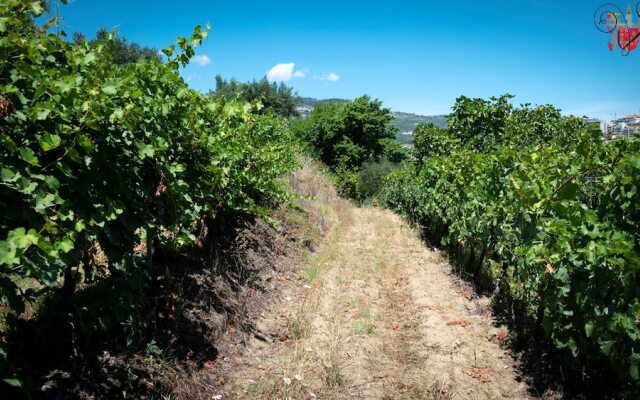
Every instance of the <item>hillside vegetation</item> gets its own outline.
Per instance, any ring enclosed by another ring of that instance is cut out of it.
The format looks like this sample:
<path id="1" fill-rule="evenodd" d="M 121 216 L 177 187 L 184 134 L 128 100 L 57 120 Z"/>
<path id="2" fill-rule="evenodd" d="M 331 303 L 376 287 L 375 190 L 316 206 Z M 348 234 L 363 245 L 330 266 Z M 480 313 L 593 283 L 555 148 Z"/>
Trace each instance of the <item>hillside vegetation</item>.
<path id="1" fill-rule="evenodd" d="M 408 151 L 394 140 L 397 129 L 391 124 L 394 118 L 389 108 L 382 107 L 382 102 L 364 95 L 351 102 L 324 102 L 317 105 L 310 117 L 297 120 L 294 124 L 294 132 L 304 145 L 307 152 L 329 166 L 333 172 L 338 191 L 341 195 L 360 201 L 373 197 L 378 193 L 384 176 L 391 170 L 408 157 Z"/>
<path id="2" fill-rule="evenodd" d="M 447 117 L 443 115 L 427 116 L 410 113 L 395 111 L 391 111 L 393 118 L 390 125 L 397 128 L 396 136 L 396 140 L 402 144 L 413 144 L 413 137 L 410 133 L 420 124 L 432 124 L 440 128 L 445 128 L 447 125 Z M 306 97 L 296 97 L 296 106 L 305 109 L 299 113 L 304 117 L 309 117 L 312 111 L 317 105 L 329 103 L 347 103 L 351 100 L 339 99 L 335 98 L 322 100 Z"/>
<path id="3" fill-rule="evenodd" d="M 201 246 L 206 237 L 232 216 L 247 213 L 266 215 L 266 209 L 289 198 L 278 178 L 295 167 L 295 146 L 285 120 L 270 113 L 256 114 L 263 105 L 205 96 L 189 88 L 179 74 L 208 32 L 198 26 L 192 35 L 163 50 L 167 62 L 152 58 L 126 64 L 114 62 L 114 53 L 100 42 L 74 44 L 46 32 L 50 23 L 39 29 L 33 21 L 45 11 L 42 2 L 4 0 L 0 2 L 0 167 L 0 298 L 4 323 L 0 345 L 0 384 L 17 388 L 37 384 L 36 372 L 44 366 L 29 363 L 25 349 L 32 347 L 20 330 L 42 310 L 53 314 L 57 326 L 67 330 L 50 355 L 70 349 L 72 355 L 91 347 L 91 338 L 124 331 L 130 343 L 144 326 L 143 312 L 153 298 L 155 282 L 168 272 L 158 264 L 184 249 Z M 81 307 L 71 300 L 82 276 L 85 283 L 106 282 L 108 295 L 94 295 Z"/>
<path id="4" fill-rule="evenodd" d="M 396 135 L 396 140 L 403 144 L 412 145 L 414 144 L 415 130 L 418 126 L 431 124 L 439 128 L 446 128 L 447 124 L 447 116 L 442 115 L 432 116 L 426 116 L 402 112 L 393 112 L 394 118 L 392 124 L 398 128 L 398 132 Z"/>
<path id="5" fill-rule="evenodd" d="M 557 374 L 539 385 L 544 389 L 566 385 L 566 396 L 640 397 L 640 137 L 604 143 L 600 131 L 547 105 L 513 107 L 510 95 L 487 99 L 458 98 L 448 117 L 395 113 L 367 95 L 351 100 L 297 98 L 314 109 L 306 118 L 298 118 L 293 89 L 264 80 L 243 83 L 217 77 L 215 93 L 203 94 L 190 88 L 180 75 L 209 31 L 201 26 L 158 53 L 101 30 L 95 40 L 50 33 L 57 21 L 44 21 L 45 1 L 0 0 L 0 398 L 218 398 L 240 388 L 247 398 L 313 396 L 307 381 L 332 398 L 476 398 L 529 396 L 526 375 Z M 523 372 L 502 343 L 533 351 L 534 367 Z M 473 283 L 477 291 L 451 274 L 437 247 L 443 249 L 457 273 Z M 496 317 L 515 333 L 496 326 L 487 307 L 490 295 Z M 273 372 L 261 360 L 271 360 L 279 369 Z M 247 349 L 244 362 L 232 358 Z M 225 387 L 225 372 L 236 388 Z M 421 238 L 437 249 L 425 249 Z"/>
<path id="6" fill-rule="evenodd" d="M 615 371 L 619 383 L 635 393 L 639 377 L 640 349 L 640 280 L 638 267 L 640 260 L 639 212 L 640 140 L 636 138 L 605 144 L 598 129 L 588 128 L 578 118 L 562 118 L 559 111 L 549 106 L 513 108 L 507 96 L 487 100 L 459 97 L 449 118 L 449 128 L 423 127 L 416 134 L 415 161 L 389 176 L 386 187 L 386 204 L 423 228 L 431 241 L 446 248 L 458 265 L 480 285 L 497 291 L 497 309 L 508 310 L 507 317 L 530 340 L 548 340 L 576 371 L 576 376 L 583 374 L 585 365 L 597 366 L 597 372 L 590 372 L 596 382 L 607 376 L 605 370 Z"/>

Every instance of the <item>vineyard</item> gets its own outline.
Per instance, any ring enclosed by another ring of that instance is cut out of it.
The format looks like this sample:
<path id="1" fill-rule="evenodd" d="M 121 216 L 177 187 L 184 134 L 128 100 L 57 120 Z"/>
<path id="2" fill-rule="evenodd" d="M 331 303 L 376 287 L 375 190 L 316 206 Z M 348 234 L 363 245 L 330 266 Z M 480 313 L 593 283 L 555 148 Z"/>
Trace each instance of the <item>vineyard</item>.
<path id="1" fill-rule="evenodd" d="M 640 193 L 640 142 L 637 138 L 604 144 L 599 130 L 586 127 L 581 120 L 561 117 L 559 111 L 549 106 L 512 108 L 508 95 L 490 100 L 459 98 L 449 118 L 449 128 L 445 130 L 423 125 L 416 133 L 415 161 L 387 178 L 386 204 L 423 228 L 431 241 L 446 248 L 464 272 L 482 286 L 495 289 L 522 329 L 533 337 L 540 335 L 548 339 L 574 363 L 606 361 L 617 372 L 621 382 L 637 382 L 640 359 L 640 291 L 639 287 L 640 243 Z"/>
<path id="2" fill-rule="evenodd" d="M 411 123 L 413 149 L 399 145 L 392 111 L 366 94 L 352 101 L 320 102 L 307 118 L 297 118 L 293 89 L 264 79 L 247 84 L 216 77 L 216 90 L 206 95 L 191 88 L 181 75 L 210 29 L 200 26 L 159 53 L 144 47 L 148 58 L 117 60 L 113 52 L 127 43 L 104 30 L 96 40 L 72 42 L 54 19 L 47 21 L 47 1 L 0 0 L 0 358 L 0 399 L 38 394 L 49 398 L 154 398 L 166 394 L 180 398 L 218 398 L 239 389 L 225 385 L 224 372 L 240 388 L 253 376 L 251 398 L 308 396 L 324 393 L 326 398 L 389 398 L 389 387 L 409 398 L 481 396 L 523 398 L 531 385 L 507 349 L 511 330 L 531 347 L 552 353 L 567 375 L 595 385 L 612 377 L 610 392 L 640 396 L 640 137 L 605 142 L 600 130 L 551 106 L 512 105 L 511 95 L 488 99 L 458 98 L 445 125 Z M 439 252 L 424 247 L 411 223 L 431 247 L 443 249 L 454 269 L 471 284 L 451 275 Z M 473 288 L 491 298 L 495 321 Z M 281 262 L 295 245 L 298 259 Z M 306 381 L 295 367 L 306 368 Z M 308 70 L 291 71 L 303 78 Z"/>
<path id="3" fill-rule="evenodd" d="M 207 35 L 207 31 L 198 26 L 191 37 L 177 39 L 177 44 L 163 50 L 167 61 L 150 60 L 124 65 L 113 64 L 104 46 L 76 45 L 46 31 L 55 21 L 38 28 L 32 20 L 45 11 L 41 1 L 4 0 L 0 2 L 0 173 L 0 295 L 5 331 L 10 331 L 25 310 L 33 312 L 34 301 L 53 295 L 59 298 L 61 315 L 70 311 L 65 307 L 81 272 L 86 282 L 118 277 L 142 284 L 160 273 L 154 266 L 154 252 L 176 251 L 200 243 L 222 214 L 255 213 L 264 216 L 266 208 L 289 198 L 277 178 L 294 167 L 294 146 L 285 120 L 269 113 L 258 114 L 260 103 L 248 104 L 222 98 L 214 100 L 189 88 L 178 73 L 194 54 L 194 49 Z M 130 310 L 143 301 L 132 292 L 103 307 L 101 314 L 83 318 L 85 325 L 73 329 L 87 335 L 119 326 L 132 330 L 136 320 Z M 15 373 L 31 368 L 11 349 L 0 346 L 1 376 L 5 384 L 20 387 L 23 383 Z M 96 248 L 106 259 L 106 268 L 95 268 Z"/>

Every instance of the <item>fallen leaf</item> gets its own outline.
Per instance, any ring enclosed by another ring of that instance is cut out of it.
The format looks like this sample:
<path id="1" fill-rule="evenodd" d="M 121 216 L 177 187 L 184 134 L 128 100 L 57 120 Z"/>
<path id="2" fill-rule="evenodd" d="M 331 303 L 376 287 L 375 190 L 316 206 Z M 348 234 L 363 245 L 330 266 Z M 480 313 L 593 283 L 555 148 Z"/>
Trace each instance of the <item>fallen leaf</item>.
<path id="1" fill-rule="evenodd" d="M 498 332 L 496 336 L 497 336 L 498 341 L 503 342 L 508 336 L 508 332 L 505 330 L 501 330 L 503 331 Z"/>
<path id="2" fill-rule="evenodd" d="M 490 374 L 493 370 L 493 368 L 488 366 L 484 366 L 480 367 L 472 367 L 466 371 L 466 374 L 473 378 L 478 380 L 484 383 L 492 381 Z"/>

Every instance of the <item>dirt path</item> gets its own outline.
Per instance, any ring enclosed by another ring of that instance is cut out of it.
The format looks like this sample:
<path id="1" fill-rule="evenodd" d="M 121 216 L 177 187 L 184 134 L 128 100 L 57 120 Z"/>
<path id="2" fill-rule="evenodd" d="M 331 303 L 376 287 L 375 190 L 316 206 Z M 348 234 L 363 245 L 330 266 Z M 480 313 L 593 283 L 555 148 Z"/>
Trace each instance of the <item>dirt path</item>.
<path id="1" fill-rule="evenodd" d="M 486 299 L 473 299 L 470 291 L 449 273 L 449 268 L 438 254 L 426 249 L 413 230 L 392 213 L 382 209 L 349 207 L 320 250 L 311 256 L 307 265 L 284 276 L 273 277 L 283 282 L 278 296 L 263 314 L 257 335 L 249 337 L 225 367 L 227 376 L 223 398 L 264 399 L 520 399 L 527 398 L 526 386 L 516 381 L 515 363 L 500 345 L 507 332 L 493 326 Z"/>

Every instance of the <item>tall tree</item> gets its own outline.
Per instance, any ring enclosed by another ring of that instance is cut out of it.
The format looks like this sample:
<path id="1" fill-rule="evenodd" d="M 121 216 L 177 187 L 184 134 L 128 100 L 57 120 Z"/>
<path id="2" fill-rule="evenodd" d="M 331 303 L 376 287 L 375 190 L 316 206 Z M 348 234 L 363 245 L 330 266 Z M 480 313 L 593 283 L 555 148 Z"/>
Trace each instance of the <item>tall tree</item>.
<path id="1" fill-rule="evenodd" d="M 297 115 L 295 100 L 296 96 L 292 88 L 282 83 L 269 82 L 266 77 L 258 81 L 254 80 L 250 82 L 240 82 L 233 78 L 228 81 L 217 75 L 215 79 L 216 85 L 215 91 L 211 93 L 214 97 L 238 98 L 248 102 L 261 101 L 265 110 L 271 110 L 280 115 L 286 117 L 292 117 Z"/>
<path id="2" fill-rule="evenodd" d="M 120 36 L 115 33 L 111 33 L 102 27 L 96 34 L 95 39 L 87 40 L 84 34 L 76 31 L 73 35 L 73 40 L 76 44 L 81 45 L 87 43 L 91 46 L 101 45 L 105 46 L 107 53 L 115 64 L 125 65 L 148 59 L 161 60 L 158 50 L 152 47 L 142 46 L 135 42 L 129 42 L 124 36 Z"/>
<path id="3" fill-rule="evenodd" d="M 382 103 L 378 100 L 372 100 L 369 96 L 365 95 L 345 104 L 337 103 L 329 103 L 319 104 L 315 109 L 308 120 L 302 121 L 296 125 L 295 129 L 314 154 L 332 168 L 358 169 L 366 160 L 378 160 L 385 156 L 389 149 L 395 156 L 398 150 L 392 143 L 396 130 L 390 123 L 393 119 L 390 109 L 382 107 Z"/>

